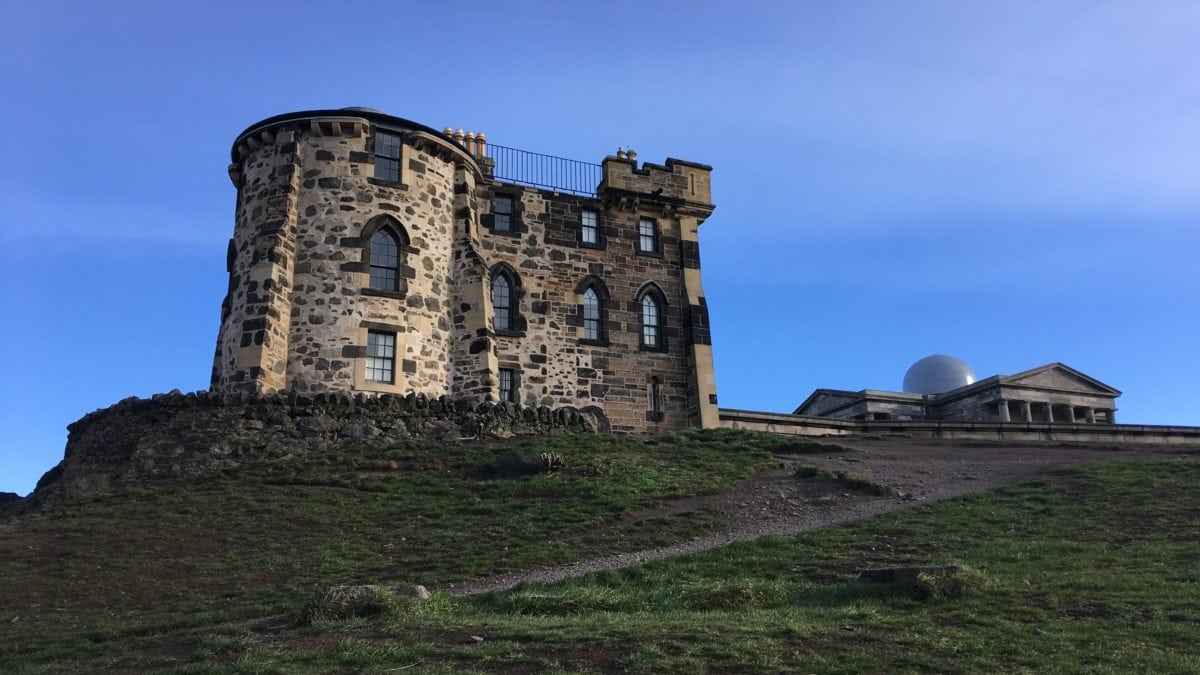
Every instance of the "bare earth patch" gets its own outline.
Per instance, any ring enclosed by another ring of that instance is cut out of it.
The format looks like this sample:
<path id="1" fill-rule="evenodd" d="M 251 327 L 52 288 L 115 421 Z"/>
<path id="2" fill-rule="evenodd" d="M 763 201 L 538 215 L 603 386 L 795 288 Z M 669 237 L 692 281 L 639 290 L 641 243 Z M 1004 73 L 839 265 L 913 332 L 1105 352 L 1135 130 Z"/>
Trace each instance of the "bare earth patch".
<path id="1" fill-rule="evenodd" d="M 934 501 L 1001 487 L 1025 479 L 1051 473 L 1060 467 L 1106 460 L 1147 459 L 1175 459 L 1197 455 L 1196 448 L 1149 446 L 1094 447 L 1058 444 L 1011 444 L 923 439 L 839 439 L 829 453 L 777 454 L 781 468 L 754 476 L 727 493 L 672 502 L 631 516 L 638 520 L 709 509 L 722 513 L 729 524 L 718 531 L 675 545 L 601 557 L 564 565 L 522 571 L 439 588 L 452 595 L 466 595 L 510 588 L 522 582 L 551 582 L 596 571 L 626 567 L 771 535 L 782 536 L 849 522 Z M 802 464 L 864 477 L 896 490 L 893 496 L 875 496 L 854 492 L 830 482 L 798 479 L 793 476 L 794 466 Z"/>

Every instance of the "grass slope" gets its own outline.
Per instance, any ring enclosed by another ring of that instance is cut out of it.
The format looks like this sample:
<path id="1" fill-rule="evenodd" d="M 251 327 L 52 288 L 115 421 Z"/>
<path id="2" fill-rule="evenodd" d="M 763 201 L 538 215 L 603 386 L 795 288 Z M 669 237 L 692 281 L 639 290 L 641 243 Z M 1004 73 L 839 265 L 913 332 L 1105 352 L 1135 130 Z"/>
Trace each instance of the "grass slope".
<path id="1" fill-rule="evenodd" d="M 1066 471 L 1049 478 L 790 538 L 772 538 L 549 585 L 534 585 L 474 597 L 392 602 L 383 616 L 300 625 L 292 619 L 252 620 L 281 611 L 298 618 L 314 584 L 393 579 L 432 583 L 564 556 L 548 543 L 612 524 L 612 517 L 668 497 L 727 489 L 737 478 L 768 464 L 766 449 L 781 438 L 728 433 L 675 435 L 655 446 L 631 439 L 578 438 L 544 441 L 529 447 L 560 452 L 581 472 L 501 483 L 472 476 L 499 449 L 451 448 L 428 454 L 396 448 L 367 449 L 349 466 L 295 458 L 195 486 L 162 486 L 129 496 L 82 504 L 27 520 L 16 533 L 0 539 L 0 670 L 176 668 L 185 672 L 397 671 L 402 672 L 748 672 L 1040 671 L 1198 672 L 1200 663 L 1200 461 L 1103 463 Z M 921 598 L 853 581 L 853 571 L 874 565 L 951 563 L 969 564 L 982 581 L 967 598 Z M 652 530 L 655 537 L 687 536 L 685 519 Z M 410 550 L 395 539 L 422 536 L 428 548 Z M 427 463 L 374 472 L 372 462 Z M 623 546 L 619 537 L 596 544 L 596 552 Z"/>
<path id="2" fill-rule="evenodd" d="M 112 497 L 72 503 L 24 517 L 0 531 L 0 669 L 78 666 L 85 668 L 165 666 L 182 655 L 204 654 L 210 641 L 223 645 L 221 625 L 292 610 L 315 584 L 370 583 L 381 579 L 437 586 L 500 572 L 679 541 L 721 524 L 718 513 L 692 513 L 622 524 L 621 517 L 672 499 L 725 491 L 755 472 L 771 465 L 769 450 L 795 445 L 796 441 L 765 435 L 682 432 L 654 440 L 586 435 L 490 445 L 421 442 L 357 444 L 324 455 L 280 456 L 197 482 L 149 484 Z M 512 480 L 490 480 L 484 471 L 496 456 L 513 449 L 535 459 L 543 452 L 560 453 L 567 463 L 565 470 Z"/>
<path id="3" fill-rule="evenodd" d="M 970 496 L 787 539 L 773 538 L 564 582 L 405 609 L 384 621 L 321 624 L 275 648 L 252 650 L 243 668 L 383 668 L 419 663 L 423 671 L 487 671 L 780 672 L 1200 672 L 1200 461 L 1103 463 L 1065 472 L 1050 482 L 1026 482 L 998 492 Z M 853 581 L 852 572 L 867 566 L 963 562 L 986 581 L 971 596 L 955 599 L 925 599 Z M 461 635 L 486 636 L 480 645 L 455 644 Z M 306 640 L 326 639 L 328 647 L 306 651 Z"/>

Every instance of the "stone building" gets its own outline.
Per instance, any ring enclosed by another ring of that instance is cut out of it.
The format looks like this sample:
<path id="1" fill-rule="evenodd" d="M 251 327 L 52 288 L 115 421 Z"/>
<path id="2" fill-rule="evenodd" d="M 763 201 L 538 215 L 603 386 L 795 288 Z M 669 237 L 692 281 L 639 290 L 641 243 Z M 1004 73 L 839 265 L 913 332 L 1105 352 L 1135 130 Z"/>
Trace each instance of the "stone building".
<path id="1" fill-rule="evenodd" d="M 1115 400 L 1121 392 L 1062 363 L 1053 363 L 1012 375 L 996 375 L 976 382 L 974 370 L 959 359 L 945 355 L 933 355 L 917 361 L 906 373 L 903 392 L 870 390 L 852 391 L 821 389 L 814 391 L 792 414 L 858 420 L 930 420 L 974 422 L 1104 423 L 1115 424 Z"/>
<path id="2" fill-rule="evenodd" d="M 712 212 L 709 166 L 675 159 L 638 165 L 635 152 L 620 152 L 597 165 L 495 146 L 481 134 L 437 130 L 371 109 L 349 108 L 284 114 L 255 123 L 235 139 L 229 173 L 237 192 L 234 234 L 228 249 L 229 288 L 223 303 L 212 378 L 213 391 L 407 393 L 547 406 L 601 407 L 616 431 L 647 432 L 718 424 L 707 307 L 701 283 L 698 230 Z"/>

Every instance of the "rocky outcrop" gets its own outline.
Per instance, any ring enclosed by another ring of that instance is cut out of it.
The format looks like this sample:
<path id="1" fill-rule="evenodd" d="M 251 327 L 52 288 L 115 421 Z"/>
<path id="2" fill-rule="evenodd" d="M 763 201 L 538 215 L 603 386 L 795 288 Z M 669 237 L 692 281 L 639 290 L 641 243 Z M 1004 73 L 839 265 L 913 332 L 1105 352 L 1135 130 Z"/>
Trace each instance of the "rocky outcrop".
<path id="1" fill-rule="evenodd" d="M 186 394 L 176 391 L 146 399 L 130 398 L 86 416 L 68 427 L 69 435 L 64 459 L 42 477 L 33 493 L 21 504 L 25 508 L 62 500 L 108 494 L 123 487 L 150 480 L 192 477 L 239 465 L 247 459 L 313 451 L 371 441 L 378 442 L 412 437 L 445 441 L 584 432 L 609 432 L 609 423 L 600 408 L 571 408 L 523 407 L 516 404 L 428 398 L 418 395 L 353 395 L 345 392 L 310 395 L 288 394 L 257 396 L 249 394 L 214 394 L 204 391 Z"/>

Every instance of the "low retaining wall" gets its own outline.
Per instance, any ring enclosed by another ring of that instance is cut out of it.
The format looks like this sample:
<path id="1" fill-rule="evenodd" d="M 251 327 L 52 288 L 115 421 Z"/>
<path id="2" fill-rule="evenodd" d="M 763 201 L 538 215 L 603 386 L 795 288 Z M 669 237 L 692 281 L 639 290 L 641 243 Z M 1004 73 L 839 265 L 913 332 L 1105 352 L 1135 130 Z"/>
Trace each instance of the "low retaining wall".
<path id="1" fill-rule="evenodd" d="M 721 427 L 806 436 L 873 434 L 901 434 L 917 438 L 971 439 L 978 440 L 1182 444 L 1200 445 L 1200 427 L 1177 426 L 999 422 L 873 421 L 847 420 L 731 409 L 719 409 Z"/>
<path id="2" fill-rule="evenodd" d="M 63 461 L 44 475 L 22 507 L 66 499 L 107 494 L 123 486 L 151 480 L 195 476 L 227 468 L 251 458 L 324 449 L 334 445 L 377 438 L 400 439 L 415 437 L 446 441 L 461 439 L 608 431 L 610 423 L 599 408 L 562 408 L 532 407 L 410 395 L 354 396 L 347 393 L 254 396 L 247 394 L 180 393 L 176 391 L 146 399 L 131 398 L 89 414 L 68 427 L 69 435 Z"/>

